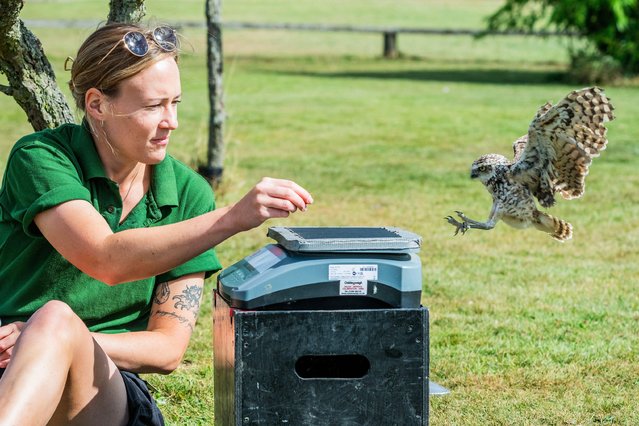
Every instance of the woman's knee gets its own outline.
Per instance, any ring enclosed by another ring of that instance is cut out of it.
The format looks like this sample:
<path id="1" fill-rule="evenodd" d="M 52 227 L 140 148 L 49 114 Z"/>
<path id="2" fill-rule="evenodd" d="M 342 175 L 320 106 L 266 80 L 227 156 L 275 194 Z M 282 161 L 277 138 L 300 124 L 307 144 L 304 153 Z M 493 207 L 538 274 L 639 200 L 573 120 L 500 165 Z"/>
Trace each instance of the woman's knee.
<path id="1" fill-rule="evenodd" d="M 42 334 L 43 339 L 49 337 L 61 342 L 72 339 L 77 332 L 85 327 L 81 320 L 68 304 L 56 300 L 48 302 L 34 313 L 27 323 L 27 329 Z"/>

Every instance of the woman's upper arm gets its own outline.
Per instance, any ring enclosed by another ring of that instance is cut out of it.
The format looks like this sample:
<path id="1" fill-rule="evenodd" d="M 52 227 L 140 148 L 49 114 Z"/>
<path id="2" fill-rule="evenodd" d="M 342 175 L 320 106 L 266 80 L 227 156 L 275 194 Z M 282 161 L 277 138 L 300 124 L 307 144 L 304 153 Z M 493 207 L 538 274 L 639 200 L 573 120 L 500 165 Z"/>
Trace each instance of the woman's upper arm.
<path id="1" fill-rule="evenodd" d="M 173 281 L 159 283 L 156 288 L 147 329 L 149 331 L 163 331 L 171 334 L 180 339 L 185 350 L 196 323 L 202 298 L 204 283 L 204 272 L 186 275 Z"/>
<path id="2" fill-rule="evenodd" d="M 106 238 L 113 234 L 108 224 L 89 202 L 82 200 L 71 200 L 48 209 L 36 215 L 34 221 L 40 232 L 59 253 L 72 264 L 85 273 L 97 279 L 104 279 L 101 273 L 107 269 L 103 265 L 109 261 L 108 256 L 104 256 L 103 249 Z"/>

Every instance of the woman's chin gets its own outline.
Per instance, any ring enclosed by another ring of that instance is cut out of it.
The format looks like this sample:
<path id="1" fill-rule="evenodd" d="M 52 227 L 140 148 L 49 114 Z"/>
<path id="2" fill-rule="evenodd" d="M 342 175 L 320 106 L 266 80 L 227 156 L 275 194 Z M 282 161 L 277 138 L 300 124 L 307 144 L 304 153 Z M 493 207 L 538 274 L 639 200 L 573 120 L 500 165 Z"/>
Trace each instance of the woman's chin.
<path id="1" fill-rule="evenodd" d="M 161 162 L 165 159 L 167 153 L 166 149 L 160 149 L 162 150 L 157 150 L 149 154 L 146 161 L 145 162 L 146 164 L 153 165 L 157 164 Z"/>

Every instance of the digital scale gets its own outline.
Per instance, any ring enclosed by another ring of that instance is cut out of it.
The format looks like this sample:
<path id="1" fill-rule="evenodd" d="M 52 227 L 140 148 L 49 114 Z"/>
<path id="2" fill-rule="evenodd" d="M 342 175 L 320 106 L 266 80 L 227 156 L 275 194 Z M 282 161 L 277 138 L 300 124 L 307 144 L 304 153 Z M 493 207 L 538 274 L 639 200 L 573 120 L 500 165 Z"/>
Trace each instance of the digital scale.
<path id="1" fill-rule="evenodd" d="M 421 264 L 418 254 L 422 239 L 417 235 L 399 228 L 383 227 L 378 228 L 362 227 L 271 227 L 266 234 L 279 244 L 270 244 L 243 259 L 221 272 L 218 278 L 218 293 L 232 308 L 247 309 L 350 309 L 373 308 L 416 308 L 420 306 L 422 285 Z"/>

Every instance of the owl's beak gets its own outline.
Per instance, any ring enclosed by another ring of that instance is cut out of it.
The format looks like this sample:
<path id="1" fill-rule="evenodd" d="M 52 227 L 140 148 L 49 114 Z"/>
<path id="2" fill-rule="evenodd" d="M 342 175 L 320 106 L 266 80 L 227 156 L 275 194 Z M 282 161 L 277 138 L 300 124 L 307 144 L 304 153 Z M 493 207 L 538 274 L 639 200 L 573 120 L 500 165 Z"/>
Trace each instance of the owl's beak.
<path id="1" fill-rule="evenodd" d="M 479 174 L 477 170 L 473 169 L 474 170 L 471 170 L 470 178 L 473 179 L 475 179 L 479 177 Z"/>

